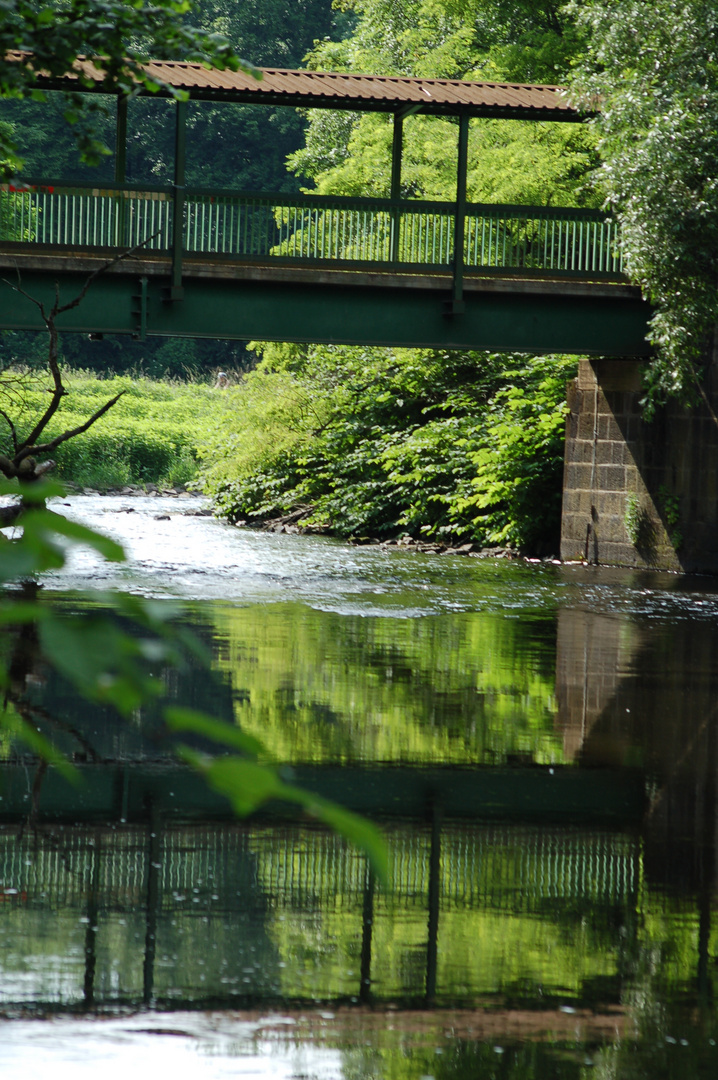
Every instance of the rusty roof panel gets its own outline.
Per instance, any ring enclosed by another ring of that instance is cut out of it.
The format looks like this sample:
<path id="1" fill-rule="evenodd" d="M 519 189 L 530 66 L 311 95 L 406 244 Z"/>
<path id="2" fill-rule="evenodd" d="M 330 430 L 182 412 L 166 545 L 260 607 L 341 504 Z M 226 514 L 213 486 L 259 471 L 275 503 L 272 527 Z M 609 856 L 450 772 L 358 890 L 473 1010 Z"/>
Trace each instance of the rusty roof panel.
<path id="1" fill-rule="evenodd" d="M 579 111 L 569 103 L 565 92 L 561 87 L 531 84 L 511 84 L 292 70 L 266 68 L 260 81 L 245 73 L 209 69 L 200 64 L 169 61 L 151 61 L 143 65 L 149 75 L 174 89 L 184 90 L 196 99 L 250 102 L 310 107 L 341 108 L 390 112 L 413 106 L 426 113 L 453 115 L 467 112 L 471 115 L 570 120 L 582 119 Z M 103 73 L 85 58 L 78 58 L 73 72 L 61 78 L 38 75 L 38 85 L 50 88 L 76 87 L 82 77 L 101 87 Z M 15 52 L 7 57 L 21 62 L 27 57 Z"/>

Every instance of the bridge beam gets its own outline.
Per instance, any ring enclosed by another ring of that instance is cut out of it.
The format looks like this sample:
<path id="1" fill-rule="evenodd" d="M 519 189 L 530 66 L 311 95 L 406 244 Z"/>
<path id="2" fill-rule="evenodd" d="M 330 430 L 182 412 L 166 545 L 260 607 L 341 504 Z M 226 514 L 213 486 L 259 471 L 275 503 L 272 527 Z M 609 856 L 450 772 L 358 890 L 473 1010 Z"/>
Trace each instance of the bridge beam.
<path id="1" fill-rule="evenodd" d="M 350 272 L 300 268 L 194 263 L 186 257 L 183 266 L 183 303 L 167 303 L 172 267 L 169 260 L 131 259 L 96 278 L 81 306 L 64 314 L 58 324 L 61 331 L 100 334 L 140 334 L 136 297 L 144 292 L 140 280 L 146 276 L 145 328 L 147 335 L 246 340 L 267 340 L 404 347 L 597 354 L 603 356 L 648 355 L 645 332 L 650 311 L 637 290 L 629 286 L 529 280 L 465 277 L 463 290 L 464 314 L 447 317 L 444 304 L 452 297 L 453 275 Z M 22 290 L 51 303 L 58 282 L 63 299 L 78 293 L 87 273 L 99 262 L 96 258 L 38 258 L 23 260 Z M 43 329 L 35 306 L 10 287 L 15 278 L 9 258 L 0 256 L 0 326 L 15 330 Z"/>

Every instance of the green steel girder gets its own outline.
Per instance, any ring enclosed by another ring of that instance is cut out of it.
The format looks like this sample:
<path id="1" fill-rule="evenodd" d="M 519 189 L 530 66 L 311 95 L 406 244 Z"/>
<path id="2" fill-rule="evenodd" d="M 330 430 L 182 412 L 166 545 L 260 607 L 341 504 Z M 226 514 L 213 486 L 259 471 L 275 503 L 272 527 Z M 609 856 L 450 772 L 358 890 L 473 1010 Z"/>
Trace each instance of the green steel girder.
<path id="1" fill-rule="evenodd" d="M 80 305 L 58 318 L 58 329 L 68 332 L 258 340 L 553 353 L 578 353 L 609 356 L 648 356 L 650 350 L 645 338 L 650 307 L 629 287 L 536 281 L 465 281 L 462 313 L 445 314 L 452 292 L 451 277 L 435 286 L 399 275 L 280 273 L 239 277 L 228 268 L 226 275 L 202 276 L 185 264 L 183 299 L 168 303 L 170 274 L 146 275 L 111 272 L 97 277 Z M 73 268 L 54 270 L 24 268 L 21 281 L 23 291 L 51 306 L 58 283 L 63 301 L 79 293 L 86 276 Z M 14 275 L 6 269 L 0 289 L 0 328 L 18 330 L 44 329 L 36 306 L 10 286 Z"/>

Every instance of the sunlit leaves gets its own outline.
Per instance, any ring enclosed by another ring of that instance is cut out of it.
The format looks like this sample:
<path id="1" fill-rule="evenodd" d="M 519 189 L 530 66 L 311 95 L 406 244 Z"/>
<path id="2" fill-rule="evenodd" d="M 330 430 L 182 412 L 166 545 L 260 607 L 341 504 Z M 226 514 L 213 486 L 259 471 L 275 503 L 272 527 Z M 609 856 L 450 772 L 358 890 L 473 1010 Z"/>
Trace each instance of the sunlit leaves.
<path id="1" fill-rule="evenodd" d="M 311 67 L 433 78 L 465 78 L 515 82 L 561 83 L 582 45 L 573 17 L 562 10 L 559 0 L 537 5 L 525 0 L 468 0 L 460 5 L 448 0 L 351 0 L 345 6 L 358 15 L 351 35 L 341 42 L 319 41 L 309 58 Z M 469 147 L 468 197 L 475 201 L 547 205 L 598 205 L 601 196 L 587 180 L 598 163 L 595 134 L 585 126 L 477 120 L 471 123 Z M 321 193 L 338 195 L 390 194 L 392 117 L 373 114 L 327 114 L 317 111 L 310 115 L 305 147 L 289 157 L 289 165 L 301 176 L 310 177 Z M 405 197 L 451 199 L 456 191 L 457 126 L 451 120 L 417 115 L 405 120 L 401 191 Z"/>
<path id="2" fill-rule="evenodd" d="M 267 758 L 266 750 L 260 741 L 235 726 L 208 716 L 196 710 L 174 706 L 165 710 L 165 718 L 170 730 L 177 732 L 188 732 L 212 740 L 256 758 Z"/>
<path id="3" fill-rule="evenodd" d="M 207 450 L 207 484 L 223 513 L 234 519 L 296 513 L 304 524 L 325 524 L 341 535 L 391 537 L 404 530 L 417 538 L 486 543 L 508 542 L 524 549 L 555 536 L 559 518 L 565 383 L 575 370 L 575 358 L 523 358 L 494 354 L 325 347 L 297 348 L 266 346 L 263 370 L 250 374 L 235 392 L 236 407 Z M 306 411 L 304 402 L 312 402 L 313 416 Z"/>

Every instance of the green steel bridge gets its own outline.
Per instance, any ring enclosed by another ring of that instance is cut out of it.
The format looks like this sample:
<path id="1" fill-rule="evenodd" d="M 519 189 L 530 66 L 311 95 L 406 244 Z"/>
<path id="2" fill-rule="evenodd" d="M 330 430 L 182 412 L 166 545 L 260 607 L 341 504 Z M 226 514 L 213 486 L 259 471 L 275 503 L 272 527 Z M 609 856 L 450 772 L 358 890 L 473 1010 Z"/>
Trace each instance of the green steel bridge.
<path id="1" fill-rule="evenodd" d="M 118 99 L 114 182 L 81 184 L 46 176 L 0 186 L 0 328 L 40 330 L 44 326 L 30 296 L 51 305 L 58 285 L 64 302 L 79 293 L 89 274 L 97 274 L 81 304 L 58 319 L 58 329 L 70 332 L 271 340 L 645 356 L 648 307 L 623 275 L 620 239 L 614 222 L 603 212 L 587 209 L 477 204 L 466 200 L 470 122 L 485 119 L 573 122 L 583 119 L 555 88 L 266 70 L 260 83 L 242 74 L 209 72 L 195 65 L 153 62 L 153 75 L 189 97 L 176 103 L 174 183 L 162 186 L 129 184 L 126 177 L 127 101 Z M 186 183 L 187 104 L 206 100 L 388 113 L 394 119 L 387 197 L 341 198 L 317 194 L 283 195 L 191 188 Z M 405 198 L 401 182 L 404 120 L 418 112 L 456 120 L 456 198 L 448 202 Z M 85 63 L 85 90 L 104 93 L 101 75 Z M 37 84 L 50 92 L 77 87 L 71 77 Z"/>

